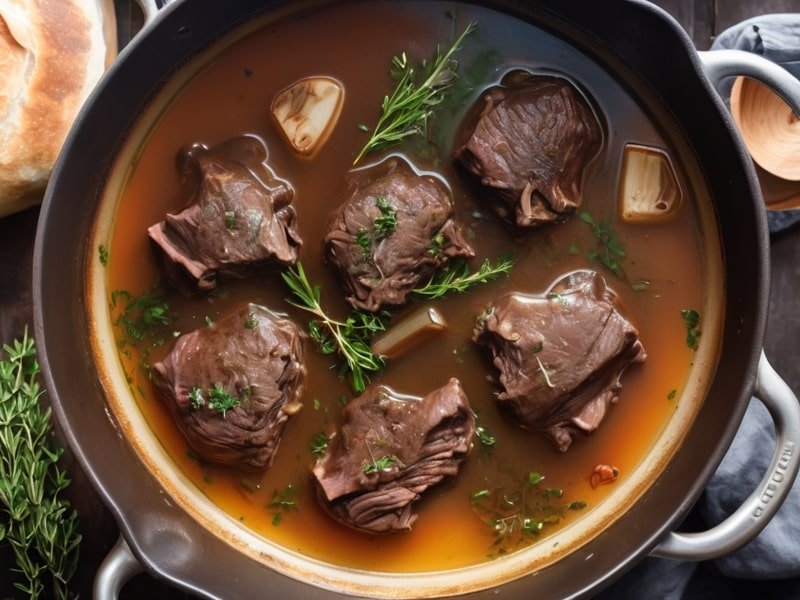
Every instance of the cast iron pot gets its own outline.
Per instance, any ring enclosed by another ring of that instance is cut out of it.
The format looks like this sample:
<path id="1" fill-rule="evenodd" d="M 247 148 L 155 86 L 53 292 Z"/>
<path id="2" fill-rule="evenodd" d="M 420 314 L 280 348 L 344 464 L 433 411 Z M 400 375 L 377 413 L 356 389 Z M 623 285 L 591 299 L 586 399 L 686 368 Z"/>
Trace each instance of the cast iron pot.
<path id="1" fill-rule="evenodd" d="M 90 240 L 109 175 L 126 136 L 149 103 L 179 67 L 226 32 L 263 13 L 282 15 L 331 2 L 268 2 L 264 0 L 186 0 L 164 8 L 116 61 L 82 111 L 58 161 L 42 208 L 34 258 L 34 290 L 36 338 L 52 406 L 70 446 L 119 524 L 123 536 L 97 576 L 96 597 L 114 598 L 127 577 L 142 567 L 181 588 L 210 597 L 329 598 L 345 595 L 414 596 L 462 594 L 510 598 L 579 596 L 600 589 L 648 554 L 684 559 L 707 559 L 733 551 L 761 532 L 788 492 L 800 464 L 795 447 L 800 439 L 800 411 L 796 398 L 770 367 L 762 353 L 769 285 L 768 238 L 763 206 L 752 163 L 711 83 L 734 73 L 754 76 L 777 88 L 800 114 L 800 84 L 780 68 L 746 54 L 727 51 L 699 56 L 681 28 L 664 11 L 640 1 L 541 0 L 536 2 L 487 1 L 482 4 L 528 20 L 551 31 L 650 90 L 680 127 L 712 194 L 725 265 L 724 305 L 718 366 L 701 408 L 678 448 L 622 517 L 598 531 L 588 532 L 580 544 L 553 563 L 461 584 L 457 572 L 443 585 L 405 575 L 362 574 L 320 564 L 293 571 L 261 550 L 242 549 L 212 523 L 199 520 L 173 488 L 152 474 L 148 458 L 132 448 L 131 434 L 106 406 L 107 388 L 98 375 L 101 364 L 87 333 L 92 325 L 87 314 L 87 263 L 97 253 Z M 700 494 L 729 446 L 753 393 L 765 402 L 775 422 L 778 442 L 770 468 L 747 502 L 726 521 L 706 533 L 680 534 L 673 532 Z M 148 16 L 155 16 L 155 7 L 146 2 Z"/>

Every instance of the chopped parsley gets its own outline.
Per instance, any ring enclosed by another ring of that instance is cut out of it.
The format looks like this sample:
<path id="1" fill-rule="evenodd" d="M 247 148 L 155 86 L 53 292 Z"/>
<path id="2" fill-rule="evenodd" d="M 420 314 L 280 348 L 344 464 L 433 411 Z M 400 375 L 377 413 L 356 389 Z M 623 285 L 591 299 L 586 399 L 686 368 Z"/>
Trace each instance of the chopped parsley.
<path id="1" fill-rule="evenodd" d="M 243 326 L 247 329 L 253 329 L 257 327 L 258 321 L 254 313 L 248 313 Z"/>
<path id="2" fill-rule="evenodd" d="M 215 383 L 213 387 L 205 392 L 199 387 L 195 386 L 188 392 L 188 397 L 194 409 L 199 409 L 204 406 L 217 411 L 224 415 L 230 410 L 241 404 L 250 392 L 249 388 L 242 388 L 241 397 L 232 395 L 224 389 L 221 383 Z"/>
<path id="3" fill-rule="evenodd" d="M 361 257 L 363 261 L 367 262 L 371 260 L 372 239 L 367 229 L 363 228 L 359 228 L 355 237 L 356 244 L 361 248 Z"/>
<path id="4" fill-rule="evenodd" d="M 691 349 L 695 351 L 698 349 L 699 343 L 699 339 L 702 335 L 702 331 L 699 327 L 700 321 L 700 315 L 696 310 L 690 309 L 684 309 L 680 311 L 686 327 L 687 334 L 686 339 L 687 346 Z"/>
<path id="5" fill-rule="evenodd" d="M 441 256 L 446 242 L 445 236 L 441 231 L 432 238 L 428 248 L 428 253 L 432 256 L 437 257 Z"/>
<path id="6" fill-rule="evenodd" d="M 376 239 L 382 239 L 394 232 L 397 226 L 396 210 L 391 204 L 389 200 L 385 197 L 380 196 L 376 198 L 376 205 L 382 214 L 374 220 L 373 226 Z"/>
<path id="7" fill-rule="evenodd" d="M 115 290 L 111 295 L 110 303 L 111 313 L 115 316 L 113 324 L 118 334 L 117 345 L 121 354 L 130 358 L 132 354 L 128 346 L 132 346 L 140 351 L 139 366 L 144 372 L 149 373 L 149 352 L 154 348 L 162 345 L 171 334 L 170 327 L 173 319 L 168 305 L 165 301 L 159 288 L 154 286 L 149 293 L 134 298 L 127 290 Z"/>
<path id="8" fill-rule="evenodd" d="M 365 474 L 378 473 L 376 472 L 387 470 L 395 466 L 402 466 L 402 462 L 394 455 L 385 455 L 377 459 L 374 459 L 370 462 L 368 461 L 364 463 L 362 469 Z"/>
<path id="9" fill-rule="evenodd" d="M 288 511 L 297 511 L 299 506 L 297 500 L 297 493 L 292 484 L 289 484 L 282 490 L 275 489 L 272 494 L 271 501 L 267 504 L 267 508 L 271 511 L 273 516 L 272 521 L 272 526 L 278 526 L 282 522 L 284 513 Z"/>
<path id="10" fill-rule="evenodd" d="M 102 266 L 107 266 L 108 264 L 109 255 L 108 250 L 106 246 L 102 244 L 98 245 L 99 259 Z"/>
<path id="11" fill-rule="evenodd" d="M 677 392 L 677 389 L 672 389 L 667 395 L 667 399 L 669 400 L 673 400 L 676 396 Z"/>

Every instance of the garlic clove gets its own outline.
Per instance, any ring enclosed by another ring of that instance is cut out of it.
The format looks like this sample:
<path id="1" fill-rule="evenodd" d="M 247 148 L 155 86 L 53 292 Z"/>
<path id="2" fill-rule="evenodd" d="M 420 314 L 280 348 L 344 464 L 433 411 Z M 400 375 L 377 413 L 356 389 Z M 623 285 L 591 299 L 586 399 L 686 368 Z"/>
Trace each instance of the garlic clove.
<path id="1" fill-rule="evenodd" d="M 682 193 L 667 153 L 658 148 L 632 144 L 628 144 L 624 147 L 620 191 L 620 207 L 622 219 L 629 222 L 654 222 L 668 218 L 676 212 L 682 201 Z"/>
<path id="2" fill-rule="evenodd" d="M 338 80 L 324 76 L 314 76 L 301 79 L 284 89 L 275 96 L 271 106 L 271 113 L 280 130 L 293 151 L 309 157 L 316 153 L 326 141 L 335 126 L 342 108 L 344 96 L 344 87 Z"/>

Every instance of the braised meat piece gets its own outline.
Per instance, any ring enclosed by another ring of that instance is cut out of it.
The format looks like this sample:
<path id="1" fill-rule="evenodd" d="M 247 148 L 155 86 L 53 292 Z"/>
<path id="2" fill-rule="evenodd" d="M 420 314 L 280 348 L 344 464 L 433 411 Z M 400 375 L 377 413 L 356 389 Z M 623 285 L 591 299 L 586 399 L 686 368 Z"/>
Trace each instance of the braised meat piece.
<path id="1" fill-rule="evenodd" d="M 393 157 L 376 166 L 351 173 L 348 182 L 348 199 L 336 210 L 325 239 L 326 259 L 339 271 L 350 304 L 357 309 L 375 311 L 387 306 L 403 304 L 412 290 L 425 284 L 435 271 L 455 257 L 472 257 L 475 253 L 465 240 L 460 227 L 454 220 L 451 196 L 446 186 L 436 177 L 418 175 L 406 161 Z"/>
<path id="2" fill-rule="evenodd" d="M 313 469 L 321 505 L 337 520 L 355 529 L 376 533 L 410 530 L 417 517 L 411 506 L 425 490 L 447 477 L 455 476 L 470 452 L 475 428 L 475 419 L 459 380 L 451 379 L 445 386 L 430 393 L 424 399 L 398 395 L 384 386 L 374 386 L 348 404 L 344 411 L 344 424 L 332 438 L 324 455 Z"/>
<path id="3" fill-rule="evenodd" d="M 599 426 L 610 404 L 617 401 L 621 388 L 620 377 L 629 364 L 643 362 L 646 356 L 635 326 L 624 317 L 620 299 L 608 288 L 602 276 L 592 271 L 577 271 L 558 282 L 545 297 L 511 294 L 501 297 L 482 314 L 474 332 L 474 341 L 489 348 L 495 365 L 500 371 L 499 380 L 502 390 L 497 396 L 498 404 L 509 408 L 521 427 L 544 432 L 561 451 L 567 451 L 577 431 L 592 432 Z"/>
<path id="4" fill-rule="evenodd" d="M 301 241 L 296 229 L 296 216 L 292 203 L 294 192 L 288 183 L 278 178 L 266 164 L 267 149 L 259 139 L 251 136 L 241 136 L 210 149 L 202 144 L 194 144 L 180 151 L 177 158 L 177 166 L 189 191 L 186 208 L 177 214 L 167 214 L 164 220 L 150 227 L 148 233 L 169 280 L 177 289 L 186 294 L 203 293 L 215 289 L 219 277 L 238 278 L 245 277 L 273 265 L 291 265 L 296 262 Z"/>
<path id="5" fill-rule="evenodd" d="M 506 76 L 500 86 L 490 88 L 473 108 L 462 133 L 462 143 L 456 145 L 455 157 L 470 172 L 477 176 L 489 192 L 496 210 L 503 218 L 525 227 L 566 220 L 580 204 L 583 174 L 586 167 L 599 151 L 602 135 L 596 117 L 579 91 L 566 79 L 515 71 Z"/>
<path id="6" fill-rule="evenodd" d="M 154 385 L 192 449 L 203 459 L 212 463 L 248 469 L 262 469 L 271 465 L 288 418 L 302 408 L 299 401 L 304 376 L 302 335 L 298 327 L 290 320 L 278 317 L 265 308 L 254 304 L 247 304 L 206 327 L 181 336 L 168 356 L 153 366 L 152 377 Z"/>

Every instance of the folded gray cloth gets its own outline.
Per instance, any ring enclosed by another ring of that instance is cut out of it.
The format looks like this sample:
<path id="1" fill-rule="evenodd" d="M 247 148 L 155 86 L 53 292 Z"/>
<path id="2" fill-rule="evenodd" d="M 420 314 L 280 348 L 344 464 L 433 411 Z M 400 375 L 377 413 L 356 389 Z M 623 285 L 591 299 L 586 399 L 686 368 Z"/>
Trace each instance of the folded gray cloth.
<path id="1" fill-rule="evenodd" d="M 648 558 L 602 593 L 601 598 L 638 600 L 642 598 L 665 600 L 685 600 L 727 598 L 765 597 L 788 600 L 800 598 L 800 478 L 794 484 L 786 501 L 777 514 L 759 536 L 740 550 L 720 559 L 706 563 L 683 562 L 657 558 Z M 754 399 L 748 408 L 733 443 L 689 518 L 695 526 L 706 528 L 716 525 L 737 509 L 755 488 L 767 470 L 775 444 L 774 426 L 767 410 L 760 402 Z M 778 14 L 759 17 L 745 21 L 725 31 L 716 38 L 711 50 L 733 48 L 754 52 L 779 64 L 800 79 L 800 14 Z M 768 214 L 770 232 L 777 232 L 800 221 L 800 210 Z M 719 91 L 723 98 L 729 98 L 732 81 L 724 81 Z M 780 580 L 780 585 L 765 586 L 764 580 Z"/>
<path id="2" fill-rule="evenodd" d="M 716 37 L 710 50 L 727 49 L 739 49 L 763 56 L 781 66 L 800 80 L 800 13 L 762 15 L 761 16 L 744 21 L 726 30 Z M 800 221 L 800 209 L 789 211 L 767 213 L 770 232 L 780 231 Z M 729 98 L 733 81 L 731 77 L 719 83 L 718 91 L 723 98 Z"/>

